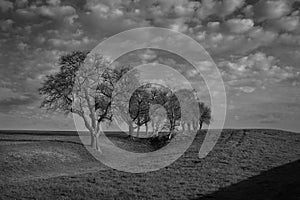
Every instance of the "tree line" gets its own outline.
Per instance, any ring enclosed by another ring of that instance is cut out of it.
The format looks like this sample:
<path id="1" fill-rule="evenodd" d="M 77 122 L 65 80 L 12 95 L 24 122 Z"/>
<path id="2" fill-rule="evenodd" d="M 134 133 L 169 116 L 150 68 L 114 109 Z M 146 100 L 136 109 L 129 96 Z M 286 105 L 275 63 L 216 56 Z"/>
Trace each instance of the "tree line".
<path id="1" fill-rule="evenodd" d="M 101 133 L 101 123 L 111 122 L 114 116 L 119 121 L 125 122 L 128 126 L 128 132 L 129 136 L 133 136 L 134 132 L 138 138 L 143 126 L 146 131 L 146 135 L 158 136 L 159 131 L 164 131 L 168 132 L 170 139 L 180 126 L 182 131 L 186 132 L 193 130 L 201 129 L 203 124 L 209 124 L 211 120 L 211 111 L 209 107 L 195 98 L 195 94 L 191 90 L 185 89 L 174 91 L 160 85 L 149 83 L 140 86 L 138 72 L 128 66 L 109 67 L 113 63 L 108 59 L 101 55 L 89 55 L 88 52 L 76 51 L 60 57 L 58 62 L 59 66 L 59 70 L 53 74 L 47 75 L 39 91 L 43 98 L 41 106 L 49 110 L 62 111 L 67 114 L 72 113 L 76 114 L 82 118 L 85 126 L 89 130 L 91 137 L 91 146 L 95 149 L 101 151 L 99 145 L 99 137 Z"/>

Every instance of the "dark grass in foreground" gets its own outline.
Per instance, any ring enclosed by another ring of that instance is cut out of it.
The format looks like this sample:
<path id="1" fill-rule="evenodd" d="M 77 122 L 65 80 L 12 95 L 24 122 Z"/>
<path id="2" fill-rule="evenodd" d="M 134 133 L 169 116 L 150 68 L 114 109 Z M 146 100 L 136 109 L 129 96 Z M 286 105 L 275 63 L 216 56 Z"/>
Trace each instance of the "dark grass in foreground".
<path id="1" fill-rule="evenodd" d="M 300 183 L 299 161 L 300 155 L 300 134 L 274 130 L 249 130 L 245 132 L 241 130 L 224 130 L 216 146 L 205 159 L 199 159 L 197 154 L 206 132 L 199 133 L 193 144 L 184 155 L 171 165 L 158 171 L 141 174 L 133 174 L 117 171 L 104 166 L 93 158 L 81 144 L 79 138 L 73 135 L 34 135 L 22 134 L 12 135 L 8 133 L 0 134 L 0 199 L 299 199 Z M 139 148 L 138 151 L 145 149 L 151 150 L 151 146 L 145 143 L 137 141 L 130 141 L 124 138 L 112 137 L 113 142 L 127 149 Z"/>

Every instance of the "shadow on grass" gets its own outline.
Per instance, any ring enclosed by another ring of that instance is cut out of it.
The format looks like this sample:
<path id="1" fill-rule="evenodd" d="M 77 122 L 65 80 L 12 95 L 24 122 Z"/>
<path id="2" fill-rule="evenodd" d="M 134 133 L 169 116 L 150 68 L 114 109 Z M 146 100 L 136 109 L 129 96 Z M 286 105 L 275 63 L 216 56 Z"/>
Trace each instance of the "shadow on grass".
<path id="1" fill-rule="evenodd" d="M 248 200 L 276 200 L 300 200 L 300 160 L 297 161 L 273 168 L 258 175 L 237 183 L 221 189 L 211 194 L 201 197 L 196 198 L 193 200 L 213 199 L 217 199 L 224 200 L 228 199 L 233 200 L 241 200 L 239 199 Z"/>

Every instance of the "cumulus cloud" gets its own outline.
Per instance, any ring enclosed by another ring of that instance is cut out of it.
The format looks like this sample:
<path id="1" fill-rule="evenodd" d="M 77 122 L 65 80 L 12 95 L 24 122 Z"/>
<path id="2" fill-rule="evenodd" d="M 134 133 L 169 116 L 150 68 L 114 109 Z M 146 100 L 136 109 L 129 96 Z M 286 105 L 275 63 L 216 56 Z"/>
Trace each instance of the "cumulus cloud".
<path id="1" fill-rule="evenodd" d="M 300 25 L 299 20 L 299 16 L 286 16 L 272 22 L 271 23 L 272 27 L 279 29 L 281 31 L 293 31 L 297 29 Z"/>
<path id="2" fill-rule="evenodd" d="M 254 26 L 254 21 L 253 23 L 252 19 L 231 19 L 227 21 L 226 24 L 231 32 L 236 33 L 244 33 L 248 31 Z"/>
<path id="3" fill-rule="evenodd" d="M 175 31 L 184 33 L 185 32 L 188 30 L 188 26 L 189 25 L 185 24 L 185 20 L 180 18 L 178 19 L 173 21 L 169 26 L 169 28 Z"/>
<path id="4" fill-rule="evenodd" d="M 120 1 L 112 3 L 112 1 L 87 1 L 84 7 L 84 11 L 78 20 L 87 32 L 100 40 L 104 37 L 110 36 L 112 35 L 128 29 L 137 27 L 148 26 L 150 22 L 144 17 L 145 11 L 141 12 L 139 8 L 133 9 L 127 7 L 126 3 Z"/>
<path id="5" fill-rule="evenodd" d="M 112 18 L 122 17 L 124 13 L 123 12 L 121 9 L 116 7 L 112 7 L 112 8 L 105 4 L 98 1 L 88 1 L 84 8 L 88 9 L 91 13 L 96 15 L 100 18 L 105 18 L 103 19 Z"/>
<path id="6" fill-rule="evenodd" d="M 185 1 L 175 1 L 174 4 L 174 11 L 178 17 L 191 17 L 194 13 L 196 9 L 198 9 L 201 4 L 199 2 L 191 1 L 183 0 Z"/>
<path id="7" fill-rule="evenodd" d="M 251 93 L 255 91 L 255 88 L 253 87 L 245 86 L 243 87 L 239 87 L 240 90 L 246 93 Z"/>
<path id="8" fill-rule="evenodd" d="M 71 50 L 82 49 L 86 49 L 84 50 L 91 48 L 91 47 L 95 42 L 94 40 L 86 36 L 80 39 L 69 39 L 52 38 L 48 40 L 48 43 L 54 47 L 60 49 L 64 49 L 64 50 L 68 49 Z"/>
<path id="9" fill-rule="evenodd" d="M 271 0 L 260 0 L 254 7 L 254 12 L 255 18 L 259 21 L 263 21 L 269 19 L 277 19 L 283 16 L 288 14 L 291 10 L 291 6 L 289 2 L 290 1 L 283 0 L 279 0 L 275 1 Z"/>
<path id="10" fill-rule="evenodd" d="M 9 1 L 4 0 L 0 0 L 0 8 L 2 12 L 7 12 L 7 11 L 12 9 L 13 7 L 13 3 Z"/>
<path id="11" fill-rule="evenodd" d="M 54 6 L 59 6 L 61 3 L 61 1 L 59 0 L 47 0 L 47 4 Z"/>
<path id="12" fill-rule="evenodd" d="M 155 60 L 157 57 L 157 55 L 155 51 L 148 49 L 146 51 L 142 51 L 139 53 L 138 54 L 139 58 L 141 59 L 143 63 L 148 63 Z"/>
<path id="13" fill-rule="evenodd" d="M 76 12 L 74 8 L 70 6 L 48 6 L 50 7 L 44 6 L 40 6 L 42 7 L 31 7 L 32 11 L 39 15 L 44 17 L 55 18 L 59 18 L 59 17 L 72 15 Z"/>
<path id="14" fill-rule="evenodd" d="M 25 42 L 20 42 L 19 44 L 18 42 L 17 48 L 22 51 L 26 50 L 28 48 L 28 44 L 24 43 Z"/>
<path id="15" fill-rule="evenodd" d="M 36 100 L 36 96 L 34 95 L 21 93 L 13 90 L 9 88 L 0 88 L 1 97 L 0 98 L 0 111 L 5 113 L 8 112 L 9 112 L 14 109 L 18 109 L 16 107 L 30 104 Z"/>
<path id="16" fill-rule="evenodd" d="M 28 0 L 17 0 L 19 1 L 15 1 L 15 4 L 17 8 L 23 8 L 27 6 L 28 6 Z"/>
<path id="17" fill-rule="evenodd" d="M 213 32 L 205 30 L 206 31 L 201 31 L 195 34 L 194 38 L 198 41 L 212 54 L 216 56 L 221 56 L 233 54 L 241 54 L 245 55 L 250 52 L 261 47 L 271 45 L 278 37 L 278 33 L 271 30 L 266 30 L 261 27 L 255 26 L 248 28 L 251 26 L 235 26 L 237 27 L 232 26 L 231 32 L 226 24 L 226 29 L 218 31 L 213 31 Z M 242 34 L 243 31 L 247 31 Z"/>
<path id="18" fill-rule="evenodd" d="M 11 30 L 12 26 L 14 22 L 13 20 L 9 19 L 5 20 L 0 20 L 0 26 L 2 31 L 7 31 Z"/>
<path id="19" fill-rule="evenodd" d="M 15 98 L 23 99 L 27 99 L 27 97 L 16 92 L 9 88 L 6 88 L 0 87 L 0 91 L 1 95 L 0 97 L 0 101 L 2 101 L 6 99 L 10 99 L 12 98 L 17 99 Z"/>
<path id="20" fill-rule="evenodd" d="M 261 52 L 257 52 L 257 53 L 242 57 L 238 59 L 234 62 L 230 61 L 221 61 L 218 65 L 221 69 L 223 73 L 223 77 L 229 86 L 240 89 L 245 92 L 253 92 L 255 87 L 261 87 L 268 84 L 277 83 L 287 79 L 295 76 L 296 74 L 293 68 L 288 66 L 279 66 L 279 62 L 276 58 L 272 56 L 268 56 Z"/>
<path id="21" fill-rule="evenodd" d="M 42 17 L 43 18 L 48 18 L 54 20 L 59 20 L 63 19 L 64 20 L 72 23 L 74 22 L 73 20 L 78 17 L 77 13 L 75 8 L 69 5 L 61 5 L 61 2 L 58 0 L 49 0 L 46 5 L 34 4 L 34 3 L 29 6 L 24 6 L 26 7 L 19 8 L 16 10 L 16 14 L 28 20 L 36 20 Z"/>
<path id="22" fill-rule="evenodd" d="M 248 36 L 253 39 L 261 43 L 263 43 L 267 44 L 275 40 L 278 35 L 278 33 L 276 32 L 265 30 L 263 28 L 259 27 L 257 27 L 253 28 L 249 33 Z"/>
<path id="23" fill-rule="evenodd" d="M 240 8 L 244 5 L 245 1 L 246 0 L 228 0 L 226 1 L 221 1 L 223 2 L 219 5 L 218 12 L 219 10 L 219 15 L 223 17 L 228 15 L 232 13 L 239 8 Z"/>
<path id="24" fill-rule="evenodd" d="M 235 11 L 243 6 L 245 2 L 244 0 L 235 0 L 219 1 L 209 0 L 205 0 L 201 2 L 201 4 L 197 10 L 198 17 L 202 18 L 200 19 L 204 19 L 207 17 L 211 15 L 216 15 L 222 17 L 224 17 L 231 14 Z"/>
<path id="25" fill-rule="evenodd" d="M 294 46 L 294 45 L 298 46 L 296 45 L 300 45 L 300 35 L 296 35 L 288 33 L 282 33 L 281 35 L 280 33 L 279 39 L 278 37 L 277 43 L 281 43 L 282 44 Z"/>
<path id="26" fill-rule="evenodd" d="M 207 27 L 210 31 L 217 31 L 220 27 L 220 22 L 216 21 L 212 22 L 208 22 Z"/>

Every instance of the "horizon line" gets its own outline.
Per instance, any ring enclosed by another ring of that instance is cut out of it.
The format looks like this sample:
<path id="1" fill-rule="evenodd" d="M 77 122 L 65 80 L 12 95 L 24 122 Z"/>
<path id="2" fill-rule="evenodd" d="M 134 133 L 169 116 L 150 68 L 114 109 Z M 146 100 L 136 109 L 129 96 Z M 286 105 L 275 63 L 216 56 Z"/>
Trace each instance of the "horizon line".
<path id="1" fill-rule="evenodd" d="M 227 127 L 220 130 L 230 130 L 230 129 L 237 130 L 274 130 L 290 132 L 296 133 L 300 133 L 300 131 L 291 130 L 287 129 L 275 128 L 257 127 Z M 56 132 L 54 131 L 69 132 L 89 132 L 88 130 L 84 130 L 68 129 L 12 129 L 8 128 L 10 129 L 3 128 L 5 129 L 0 128 L 0 131 L 49 131 Z M 117 130 L 108 130 L 104 132 L 115 132 L 119 130 Z M 200 130 L 209 130 L 206 128 L 204 128 Z M 210 129 L 213 130 L 218 130 L 220 129 Z M 120 131 L 118 132 L 122 132 L 124 131 Z M 144 132 L 146 131 L 141 131 Z"/>

